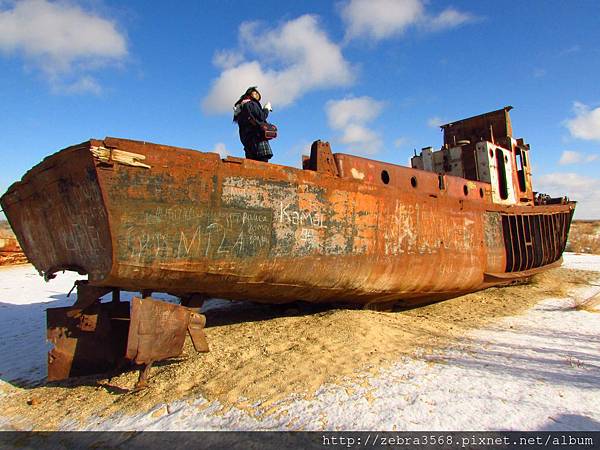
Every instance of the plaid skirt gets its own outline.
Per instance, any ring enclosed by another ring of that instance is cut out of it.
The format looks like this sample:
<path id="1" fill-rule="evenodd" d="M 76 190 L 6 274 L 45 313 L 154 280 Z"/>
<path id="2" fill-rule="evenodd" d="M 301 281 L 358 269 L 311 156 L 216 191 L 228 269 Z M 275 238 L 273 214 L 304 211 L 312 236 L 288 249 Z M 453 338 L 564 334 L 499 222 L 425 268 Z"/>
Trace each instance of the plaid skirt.
<path id="1" fill-rule="evenodd" d="M 256 143 L 249 148 L 245 148 L 246 157 L 250 159 L 265 160 L 270 159 L 273 155 L 270 145 L 268 141 L 264 140 Z"/>

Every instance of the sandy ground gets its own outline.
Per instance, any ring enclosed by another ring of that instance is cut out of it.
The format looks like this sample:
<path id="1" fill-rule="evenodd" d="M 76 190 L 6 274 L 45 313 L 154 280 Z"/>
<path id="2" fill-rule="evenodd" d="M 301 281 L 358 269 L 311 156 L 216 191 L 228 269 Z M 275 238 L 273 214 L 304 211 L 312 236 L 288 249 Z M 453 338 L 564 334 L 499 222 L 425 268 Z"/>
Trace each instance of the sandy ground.
<path id="1" fill-rule="evenodd" d="M 600 221 L 596 220 L 582 221 L 577 220 L 572 222 L 570 229 L 567 250 L 572 252 L 576 252 L 596 254 L 600 254 Z"/>
<path id="2" fill-rule="evenodd" d="M 214 301 L 205 304 L 211 353 L 196 355 L 188 341 L 184 356 L 153 368 L 149 388 L 138 393 L 130 392 L 138 374 L 132 371 L 112 378 L 88 377 L 45 385 L 44 309 L 73 303 L 65 296 L 76 277 L 66 273 L 46 285 L 29 266 L 0 269 L 0 361 L 1 429 L 387 429 L 391 430 L 508 429 L 600 429 L 600 328 L 596 294 L 600 293 L 600 256 L 565 254 L 565 266 L 539 276 L 529 285 L 490 289 L 426 307 L 388 313 L 347 309 L 325 309 L 301 304 L 282 307 Z"/>

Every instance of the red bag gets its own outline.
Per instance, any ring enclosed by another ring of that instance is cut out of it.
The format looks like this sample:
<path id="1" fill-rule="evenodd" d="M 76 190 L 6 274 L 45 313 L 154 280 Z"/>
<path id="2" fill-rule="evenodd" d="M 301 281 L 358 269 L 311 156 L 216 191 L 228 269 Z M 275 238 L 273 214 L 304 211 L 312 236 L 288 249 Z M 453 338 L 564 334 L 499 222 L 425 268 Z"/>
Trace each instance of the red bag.
<path id="1" fill-rule="evenodd" d="M 277 128 L 274 124 L 266 123 L 262 125 L 261 124 L 261 128 L 262 134 L 265 140 L 268 140 L 273 139 L 277 137 Z"/>

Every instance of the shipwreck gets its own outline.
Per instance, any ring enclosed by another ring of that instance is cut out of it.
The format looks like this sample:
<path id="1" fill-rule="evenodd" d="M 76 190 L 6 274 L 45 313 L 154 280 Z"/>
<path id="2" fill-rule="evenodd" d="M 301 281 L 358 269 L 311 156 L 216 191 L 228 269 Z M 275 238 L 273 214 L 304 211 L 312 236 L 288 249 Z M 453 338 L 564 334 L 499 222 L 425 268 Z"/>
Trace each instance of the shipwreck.
<path id="1" fill-rule="evenodd" d="M 530 146 L 522 139 L 513 137 L 509 107 L 444 125 L 441 149 L 425 148 L 411 159 L 411 168 L 331 151 L 330 144 L 316 140 L 301 169 L 192 150 L 117 138 L 93 139 L 57 152 L 30 170 L 1 197 L 0 202 L 27 258 L 47 280 L 60 271 L 74 270 L 88 278 L 77 283 L 77 299 L 71 308 L 48 308 L 48 338 L 55 344 L 49 355 L 48 380 L 103 371 L 129 360 L 148 367 L 155 361 L 180 354 L 188 331 L 197 350 L 209 350 L 204 334 L 205 319 L 197 307 L 208 297 L 271 303 L 299 301 L 349 303 L 371 308 L 389 308 L 395 304 L 411 305 L 436 301 L 525 278 L 560 264 L 576 202 L 535 193 L 531 177 Z M 152 300 L 152 292 L 169 293 L 181 298 L 181 305 Z M 141 292 L 131 303 L 119 301 L 121 290 Z M 112 292 L 112 302 L 99 301 Z"/>

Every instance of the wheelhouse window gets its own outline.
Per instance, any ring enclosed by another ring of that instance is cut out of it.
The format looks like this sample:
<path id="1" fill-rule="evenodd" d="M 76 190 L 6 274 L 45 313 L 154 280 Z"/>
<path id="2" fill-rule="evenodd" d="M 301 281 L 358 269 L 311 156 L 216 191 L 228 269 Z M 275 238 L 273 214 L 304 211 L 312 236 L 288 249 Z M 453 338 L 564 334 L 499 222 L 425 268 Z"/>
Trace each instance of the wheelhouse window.
<path id="1" fill-rule="evenodd" d="M 508 189 L 506 173 L 506 168 L 505 161 L 503 155 L 503 151 L 499 149 L 496 149 L 496 163 L 498 183 L 500 198 L 504 200 L 508 199 Z"/>
<path id="2" fill-rule="evenodd" d="M 525 169 L 526 162 L 525 153 L 518 147 L 515 152 L 516 165 L 517 169 L 517 176 L 519 187 L 520 192 L 526 192 L 527 190 L 526 182 Z"/>

